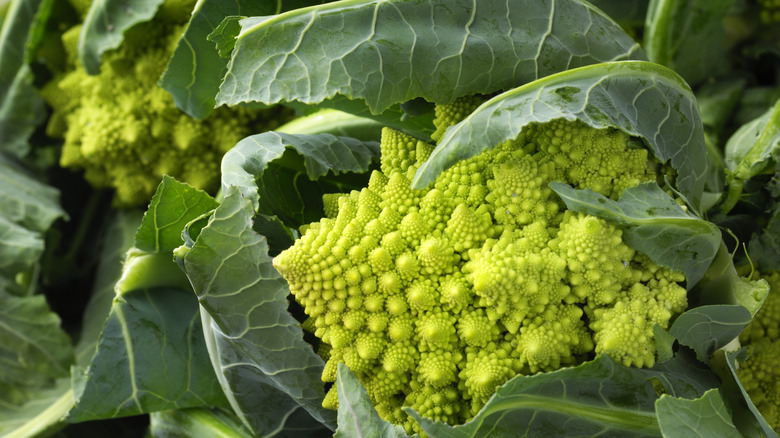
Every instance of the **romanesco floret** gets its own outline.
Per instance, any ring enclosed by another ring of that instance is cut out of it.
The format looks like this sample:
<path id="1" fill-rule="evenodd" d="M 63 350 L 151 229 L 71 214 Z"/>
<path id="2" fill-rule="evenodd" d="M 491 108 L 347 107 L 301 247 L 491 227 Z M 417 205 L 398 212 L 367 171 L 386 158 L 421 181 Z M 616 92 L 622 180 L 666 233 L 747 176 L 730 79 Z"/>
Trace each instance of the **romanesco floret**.
<path id="1" fill-rule="evenodd" d="M 738 376 L 745 389 L 756 406 L 772 428 L 780 431 L 780 369 L 777 365 L 780 360 L 780 272 L 775 271 L 763 276 L 768 282 L 770 286 L 770 291 L 763 305 L 756 315 L 751 323 L 740 336 L 740 341 L 748 347 L 748 359 L 739 365 Z"/>
<path id="2" fill-rule="evenodd" d="M 42 95 L 54 110 L 47 129 L 49 135 L 65 139 L 60 161 L 63 167 L 83 169 L 85 179 L 97 187 L 113 187 L 116 191 L 114 202 L 116 206 L 132 206 L 147 203 L 165 173 L 201 189 L 213 191 L 218 187 L 221 156 L 241 139 L 255 131 L 271 129 L 289 118 L 288 112 L 276 108 L 258 111 L 220 108 L 203 120 L 195 120 L 176 108 L 171 94 L 157 85 L 194 6 L 194 0 L 167 0 L 152 21 L 134 26 L 125 33 L 124 41 L 120 48 L 104 53 L 100 74 L 90 77 L 79 64 L 76 52 L 81 25 L 76 26 L 65 32 L 62 38 L 68 59 L 66 68 L 42 89 Z M 76 4 L 81 13 L 84 5 Z"/>
<path id="3" fill-rule="evenodd" d="M 627 365 L 652 366 L 655 360 L 654 323 L 666 328 L 671 318 L 687 307 L 683 275 L 656 265 L 623 242 L 621 230 L 601 219 L 569 211 L 547 184 L 558 179 L 578 187 L 591 187 L 615 199 L 629 185 L 655 179 L 644 150 L 635 149 L 628 136 L 614 130 L 596 130 L 578 122 L 558 120 L 525 128 L 518 138 L 450 167 L 428 189 L 414 190 L 409 186 L 415 170 L 429 157 L 431 146 L 389 129 L 383 131 L 381 171 L 374 171 L 366 188 L 343 196 L 327 195 L 327 217 L 309 227 L 299 240 L 273 260 L 309 318 L 303 325 L 330 347 L 322 380 L 334 382 L 336 362 L 345 362 L 365 386 L 380 416 L 413 432 L 421 431 L 401 407 L 410 406 L 425 416 L 452 424 L 462 423 L 479 411 L 497 387 L 516 375 L 548 371 L 582 362 L 597 353 L 606 353 Z M 437 108 L 437 127 L 456 122 L 475 103 L 470 101 Z M 334 384 L 325 399 L 324 407 L 337 408 Z M 612 163 L 626 162 L 601 171 L 591 157 Z M 335 198 L 339 211 L 332 211 Z"/>

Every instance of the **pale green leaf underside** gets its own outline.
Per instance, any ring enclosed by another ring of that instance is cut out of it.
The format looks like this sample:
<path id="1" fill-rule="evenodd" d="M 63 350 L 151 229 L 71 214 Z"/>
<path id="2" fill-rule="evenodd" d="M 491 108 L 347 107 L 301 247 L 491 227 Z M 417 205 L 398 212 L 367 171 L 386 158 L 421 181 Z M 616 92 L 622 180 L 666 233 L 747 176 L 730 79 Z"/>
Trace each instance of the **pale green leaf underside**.
<path id="1" fill-rule="evenodd" d="M 729 177 L 741 180 L 747 180 L 772 168 L 780 157 L 780 100 L 775 105 L 761 116 L 742 126 L 730 137 L 726 144 L 724 161 L 730 173 Z"/>
<path id="2" fill-rule="evenodd" d="M 304 157 L 304 165 L 309 179 L 315 180 L 331 172 L 335 174 L 346 172 L 365 172 L 372 161 L 379 157 L 379 145 L 375 142 L 365 142 L 346 137 L 337 137 L 329 134 L 301 135 L 276 132 L 268 132 L 244 138 L 224 156 L 222 163 L 222 186 L 224 190 L 232 186 L 238 187 L 242 194 L 252 201 L 256 209 L 258 205 L 257 186 L 255 182 L 268 166 L 269 162 L 281 157 L 288 146 Z"/>
<path id="3" fill-rule="evenodd" d="M 189 409 L 163 411 L 150 414 L 150 428 L 151 436 L 158 438 L 191 437 L 247 438 L 254 437 L 238 420 L 234 415 L 220 409 L 195 408 Z"/>
<path id="4" fill-rule="evenodd" d="M 131 290 L 115 300 L 102 331 L 95 356 L 86 370 L 78 367 L 73 375 L 75 407 L 68 413 L 67 421 L 76 422 L 143 414 L 155 411 L 190 407 L 224 405 L 224 396 L 212 369 L 205 346 L 197 302 L 187 290 L 168 288 L 153 288 L 146 290 Z"/>
<path id="5" fill-rule="evenodd" d="M 739 335 L 751 321 L 751 314 L 745 307 L 737 305 L 707 305 L 688 310 L 677 318 L 669 330 L 670 334 L 677 338 L 680 344 L 688 346 L 695 351 L 699 360 L 708 364 L 710 356 L 718 349 L 724 346 Z"/>
<path id="6" fill-rule="evenodd" d="M 339 402 L 338 415 L 338 427 L 334 435 L 335 438 L 350 438 L 354 437 L 373 438 L 406 438 L 407 434 L 401 426 L 394 425 L 380 418 L 370 399 L 366 390 L 360 383 L 352 371 L 343 363 L 339 363 L 336 382 Z"/>
<path id="7" fill-rule="evenodd" d="M 217 105 L 256 101 L 268 104 L 295 100 L 306 103 L 317 103 L 340 94 L 351 98 L 364 100 L 373 113 L 378 113 L 394 104 L 421 97 L 431 102 L 446 103 L 460 96 L 505 90 L 553 73 L 594 63 L 626 59 L 645 59 L 641 49 L 618 25 L 588 3 L 576 0 L 539 1 L 521 0 L 510 2 L 498 0 L 430 0 L 366 1 L 348 0 L 294 11 L 272 17 L 255 17 L 244 20 L 228 70 L 217 97 Z"/>
<path id="8" fill-rule="evenodd" d="M 549 185 L 561 198 L 568 209 L 597 216 L 614 223 L 623 228 L 623 240 L 631 247 L 646 254 L 656 263 L 685 273 L 689 288 L 693 287 L 703 276 L 716 254 L 721 242 L 721 232 L 716 226 L 685 211 L 669 196 L 654 183 L 645 183 L 625 190 L 617 202 L 589 189 L 578 190 L 560 182 L 554 182 Z"/>
<path id="9" fill-rule="evenodd" d="M 706 392 L 701 398 L 693 399 L 677 398 L 664 394 L 656 401 L 656 410 L 661 431 L 665 438 L 707 438 L 711 437 L 734 438 L 742 437 L 732 422 L 731 417 L 717 388 Z"/>
<path id="10" fill-rule="evenodd" d="M 100 73 L 101 57 L 104 52 L 117 48 L 122 44 L 124 32 L 134 25 L 152 19 L 163 0 L 136 0 L 132 1 L 120 0 L 94 0 L 85 18 L 79 39 L 78 48 L 79 59 L 87 73 L 94 75 Z"/>
<path id="11" fill-rule="evenodd" d="M 203 308 L 214 321 L 206 329 L 214 332 L 207 338 L 214 363 L 234 411 L 257 433 L 272 434 L 281 429 L 286 419 L 300 406 L 320 422 L 335 425 L 335 414 L 321 407 L 324 390 L 320 378 L 324 362 L 303 339 L 301 326 L 287 311 L 289 290 L 285 281 L 272 266 L 266 239 L 252 230 L 253 207 L 240 188 L 230 186 L 225 191 L 225 199 L 215 211 L 207 226 L 202 229 L 194 245 L 184 258 L 185 269 Z"/>
<path id="12" fill-rule="evenodd" d="M 579 120 L 596 128 L 615 127 L 633 136 L 641 137 L 660 161 L 665 162 L 669 160 L 678 172 L 677 187 L 697 208 L 703 191 L 706 174 L 706 152 L 702 126 L 694 95 L 681 78 L 672 71 L 659 65 L 646 62 L 625 61 L 588 66 L 547 77 L 504 93 L 486 102 L 460 123 L 449 128 L 428 160 L 419 169 L 413 182 L 413 187 L 424 187 L 431 183 L 441 172 L 460 160 L 474 156 L 503 142 L 517 137 L 524 126 L 534 122 L 543 122 L 560 118 Z"/>

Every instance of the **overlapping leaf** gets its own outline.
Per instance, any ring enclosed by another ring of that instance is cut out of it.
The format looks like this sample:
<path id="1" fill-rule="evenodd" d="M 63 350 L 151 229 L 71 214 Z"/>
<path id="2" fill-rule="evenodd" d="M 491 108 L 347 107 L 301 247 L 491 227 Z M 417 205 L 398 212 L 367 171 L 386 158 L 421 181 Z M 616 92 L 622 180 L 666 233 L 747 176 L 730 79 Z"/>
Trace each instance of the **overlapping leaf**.
<path id="1" fill-rule="evenodd" d="M 701 306 L 687 311 L 678 317 L 670 329 L 670 334 L 677 338 L 682 345 L 686 345 L 695 350 L 700 361 L 707 363 L 714 351 L 726 345 L 740 334 L 751 321 L 751 314 L 745 307 L 734 305 L 712 305 L 710 306 Z"/>
<path id="2" fill-rule="evenodd" d="M 543 122 L 559 118 L 581 121 L 596 128 L 615 127 L 631 135 L 642 138 L 656 157 L 663 162 L 669 161 L 678 172 L 676 185 L 694 206 L 698 207 L 707 176 L 706 155 L 702 126 L 694 95 L 679 76 L 665 67 L 645 62 L 626 61 L 593 65 L 553 75 L 504 93 L 486 102 L 462 121 L 448 129 L 429 159 L 418 171 L 412 187 L 424 187 L 431 183 L 441 172 L 458 161 L 474 156 L 507 140 L 516 138 L 524 126 L 533 122 Z"/>
<path id="3" fill-rule="evenodd" d="M 339 363 L 336 382 L 339 402 L 338 417 L 338 427 L 334 435 L 335 438 L 365 437 L 370 438 L 406 438 L 407 434 L 401 426 L 391 424 L 380 418 L 370 399 L 366 390 L 360 383 L 352 371 L 344 363 Z"/>
<path id="4" fill-rule="evenodd" d="M 623 227 L 623 239 L 629 246 L 646 254 L 656 263 L 685 273 L 689 288 L 693 287 L 704 275 L 715 256 L 721 243 L 720 230 L 714 225 L 684 210 L 655 183 L 645 183 L 625 190 L 618 201 L 613 201 L 589 189 L 577 190 L 561 182 L 554 182 L 549 185 L 563 200 L 568 209 L 597 216 Z"/>
<path id="5" fill-rule="evenodd" d="M 661 430 L 664 437 L 673 438 L 703 438 L 716 436 L 726 438 L 741 438 L 742 436 L 732 422 L 728 411 L 718 390 L 712 389 L 699 398 L 694 400 L 673 397 L 665 394 L 660 397 L 656 403 L 656 410 Z"/>
<path id="6" fill-rule="evenodd" d="M 366 178 L 359 178 L 353 186 L 342 187 L 350 179 L 342 174 L 350 172 L 365 173 L 372 162 L 378 159 L 379 147 L 377 142 L 365 142 L 346 137 L 338 137 L 328 134 L 306 135 L 267 132 L 242 139 L 222 160 L 222 185 L 224 190 L 231 186 L 237 186 L 243 195 L 252 201 L 255 208 L 263 213 L 282 217 L 286 223 L 300 225 L 319 219 L 322 214 L 321 193 L 344 191 L 365 186 Z"/>
<path id="7" fill-rule="evenodd" d="M 205 327 L 211 332 L 207 338 L 213 363 L 234 410 L 256 434 L 272 435 L 282 430 L 287 418 L 302 407 L 317 420 L 329 425 L 335 425 L 335 415 L 321 407 L 324 390 L 320 378 L 324 362 L 303 339 L 301 326 L 287 311 L 289 290 L 285 281 L 272 266 L 265 239 L 252 230 L 253 204 L 243 196 L 239 188 L 230 186 L 221 205 L 217 208 L 208 225 L 202 229 L 195 244 L 183 259 L 187 274 L 208 317 Z"/>
<path id="8" fill-rule="evenodd" d="M 119 47 L 123 40 L 123 35 L 126 30 L 139 23 L 151 20 L 164 0 L 136 0 L 132 1 L 120 0 L 94 0 L 91 4 L 81 30 L 78 46 L 78 57 L 87 73 L 94 75 L 100 73 L 101 57 L 104 52 Z"/>
<path id="9" fill-rule="evenodd" d="M 77 370 L 73 378 L 76 403 L 67 420 L 74 422 L 141 414 L 161 410 L 206 406 L 225 405 L 226 401 L 209 361 L 197 302 L 194 298 L 186 278 L 173 260 L 172 250 L 183 243 L 180 232 L 189 221 L 213 209 L 217 203 L 205 193 L 165 177 L 157 191 L 134 239 L 137 247 L 128 253 L 121 277 L 114 286 L 117 294 L 102 330 L 96 353 L 88 368 Z"/>
<path id="10" fill-rule="evenodd" d="M 460 96 L 504 90 L 567 69 L 600 62 L 644 57 L 637 44 L 615 23 L 588 3 L 575 0 L 561 0 L 554 2 L 489 0 L 477 2 L 466 0 L 405 0 L 389 2 L 374 0 L 341 2 L 297 10 L 272 17 L 254 17 L 242 21 L 235 48 L 217 98 L 217 104 L 235 105 L 242 102 L 257 101 L 269 104 L 285 101 L 317 103 L 340 94 L 350 98 L 364 100 L 372 113 L 379 113 L 394 104 L 421 97 L 431 102 L 447 103 Z"/>

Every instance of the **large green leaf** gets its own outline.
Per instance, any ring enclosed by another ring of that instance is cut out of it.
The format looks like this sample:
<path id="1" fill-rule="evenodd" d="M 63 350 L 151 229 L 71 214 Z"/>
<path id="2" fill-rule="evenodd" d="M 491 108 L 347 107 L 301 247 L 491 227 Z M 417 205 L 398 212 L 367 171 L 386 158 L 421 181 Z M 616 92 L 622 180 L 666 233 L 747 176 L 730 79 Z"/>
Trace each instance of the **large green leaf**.
<path id="1" fill-rule="evenodd" d="M 172 249 L 182 244 L 181 232 L 188 222 L 212 210 L 217 204 L 211 197 L 171 178 L 165 177 L 158 188 L 134 238 L 136 247 L 127 252 L 121 277 L 112 288 L 117 291 L 98 343 L 97 352 L 86 370 L 80 369 L 73 375 L 76 405 L 67 419 L 74 422 L 141 414 L 160 410 L 217 405 L 227 403 L 209 361 L 197 304 L 186 277 L 173 260 Z M 117 370 L 123 370 L 121 379 L 116 379 Z M 105 394 L 110 394 L 112 398 L 107 403 Z"/>
<path id="2" fill-rule="evenodd" d="M 67 421 L 74 422 L 137 415 L 154 411 L 192 407 L 225 405 L 224 395 L 211 367 L 203 336 L 197 302 L 188 290 L 172 288 L 133 289 L 117 297 L 102 331 L 96 354 L 86 370 L 76 369 L 73 376 L 75 406 L 68 414 Z"/>
<path id="3" fill-rule="evenodd" d="M 644 57 L 637 44 L 615 23 L 587 2 L 574 0 L 543 2 L 532 0 L 505 1 L 437 0 L 361 1 L 349 0 L 293 11 L 272 17 L 256 17 L 243 20 L 226 76 L 217 97 L 217 104 L 235 105 L 242 102 L 257 101 L 268 104 L 295 100 L 306 103 L 317 103 L 340 94 L 353 99 L 363 99 L 373 113 L 379 113 L 394 104 L 421 97 L 431 102 L 447 103 L 460 96 L 508 89 L 562 70 L 600 62 Z"/>
<path id="4" fill-rule="evenodd" d="M 501 94 L 486 102 L 457 125 L 448 128 L 429 160 L 419 168 L 412 187 L 424 187 L 431 183 L 442 171 L 460 160 L 474 156 L 507 140 L 516 138 L 524 126 L 533 122 L 543 122 L 559 118 L 578 119 L 595 128 L 615 127 L 631 135 L 642 138 L 660 161 L 665 162 L 669 160 L 678 173 L 676 185 L 694 206 L 698 207 L 707 176 L 705 143 L 695 98 L 690 89 L 676 73 L 660 65 L 645 62 L 625 61 L 588 66 L 550 76 Z"/>
<path id="5" fill-rule="evenodd" d="M 661 435 L 653 407 L 657 396 L 650 381 L 639 370 L 621 366 L 605 355 L 601 355 L 596 360 L 577 367 L 529 376 L 517 376 L 499 388 L 496 393 L 476 416 L 466 424 L 454 427 L 422 417 L 412 410 L 408 411 L 420 424 L 427 434 L 441 438 L 457 438 L 499 436 L 528 437 L 543 436 L 565 436 L 574 430 L 580 436 L 648 437 Z"/>
<path id="6" fill-rule="evenodd" d="M 731 420 L 730 415 L 717 389 L 712 389 L 700 398 L 694 400 L 674 397 L 664 394 L 656 401 L 656 410 L 660 427 L 664 437 L 671 438 L 705 438 L 709 437 L 738 438 L 742 437 Z"/>
<path id="7" fill-rule="evenodd" d="M 235 438 L 251 438 L 253 435 L 240 423 L 236 417 L 221 409 L 195 408 L 187 409 L 156 412 L 150 415 L 150 435 L 155 438 L 204 437 Z"/>
<path id="8" fill-rule="evenodd" d="M 365 186 L 365 178 L 358 178 L 350 188 L 341 186 L 350 179 L 341 174 L 350 172 L 364 173 L 379 156 L 379 145 L 375 142 L 365 142 L 346 137 L 338 137 L 328 134 L 304 135 L 275 132 L 267 132 L 242 139 L 222 160 L 222 189 L 237 186 L 261 213 L 278 216 L 291 225 L 300 225 L 319 219 L 322 215 L 321 193 L 341 191 Z"/>
<path id="9" fill-rule="evenodd" d="M 81 30 L 78 46 L 78 54 L 80 61 L 87 73 L 94 75 L 100 73 L 101 57 L 104 52 L 117 48 L 121 45 L 125 31 L 136 24 L 151 20 L 164 0 L 93 0 L 91 4 Z"/>
<path id="10" fill-rule="evenodd" d="M 184 266 L 202 306 L 212 362 L 233 409 L 256 434 L 272 435 L 280 431 L 289 417 L 302 407 L 317 420 L 333 427 L 336 415 L 320 406 L 325 393 L 320 378 L 324 362 L 303 339 L 302 327 L 288 312 L 288 285 L 272 266 L 265 238 L 252 231 L 253 206 L 247 193 L 238 187 L 228 186 L 222 204 L 216 209 L 207 226 L 201 230 L 194 245 L 184 257 Z"/>
<path id="11" fill-rule="evenodd" d="M 177 46 L 160 81 L 160 86 L 170 92 L 178 108 L 195 118 L 203 118 L 212 112 L 215 104 L 215 97 L 227 67 L 228 60 L 221 57 L 215 49 L 214 43 L 207 40 L 207 36 L 212 33 L 225 17 L 234 16 L 270 15 L 279 13 L 283 0 L 269 1 L 248 1 L 242 0 L 227 2 L 216 0 L 204 0 L 197 3 L 184 34 L 179 41 Z"/>
<path id="12" fill-rule="evenodd" d="M 568 209 L 600 217 L 614 223 L 623 228 L 623 240 L 631 247 L 646 254 L 656 263 L 685 273 L 689 289 L 695 285 L 704 275 L 717 253 L 721 243 L 721 232 L 716 226 L 686 211 L 655 183 L 645 183 L 625 190 L 617 202 L 589 189 L 578 190 L 560 182 L 554 182 L 549 185 L 563 200 Z"/>
<path id="13" fill-rule="evenodd" d="M 370 438 L 406 438 L 407 434 L 401 426 L 394 425 L 380 418 L 370 399 L 366 390 L 351 370 L 344 363 L 338 363 L 336 383 L 339 403 L 338 414 L 338 427 L 334 435 L 335 438 L 365 437 Z"/>
<path id="14" fill-rule="evenodd" d="M 33 177 L 25 170 L 0 153 L 0 214 L 11 222 L 36 232 L 42 232 L 48 229 L 56 219 L 67 216 L 59 204 L 59 190 L 42 183 Z"/>
<path id="15" fill-rule="evenodd" d="M 644 32 L 644 47 L 650 60 L 667 66 L 675 70 L 693 86 L 708 78 L 724 73 L 730 67 L 726 61 L 725 30 L 722 20 L 736 0 L 650 0 Z"/>
<path id="16" fill-rule="evenodd" d="M 43 120 L 45 115 L 44 103 L 33 86 L 33 74 L 28 64 L 28 55 L 27 42 L 36 17 L 42 4 L 50 10 L 52 1 L 34 0 L 15 0 L 10 2 L 9 9 L 0 26 L 0 151 L 6 151 L 20 157 L 26 155 L 29 150 L 28 139 Z"/>
<path id="17" fill-rule="evenodd" d="M 707 306 L 701 306 L 687 311 L 678 317 L 672 325 L 669 331 L 682 345 L 686 345 L 695 350 L 699 360 L 705 363 L 709 363 L 711 355 L 718 349 L 726 345 L 740 334 L 751 321 L 751 313 L 744 307 L 737 305 L 711 305 Z"/>

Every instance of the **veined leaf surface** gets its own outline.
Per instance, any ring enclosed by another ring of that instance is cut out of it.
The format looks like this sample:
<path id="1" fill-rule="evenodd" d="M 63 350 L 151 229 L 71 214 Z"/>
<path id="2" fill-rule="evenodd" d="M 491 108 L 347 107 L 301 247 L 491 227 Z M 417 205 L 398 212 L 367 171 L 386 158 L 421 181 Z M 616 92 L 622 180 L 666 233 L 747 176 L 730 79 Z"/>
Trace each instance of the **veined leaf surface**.
<path id="1" fill-rule="evenodd" d="M 379 113 L 394 104 L 421 97 L 430 102 L 447 103 L 460 96 L 505 90 L 553 73 L 593 63 L 627 59 L 645 59 L 641 49 L 617 24 L 587 2 L 575 0 L 540 1 L 536 0 L 501 1 L 441 0 L 360 1 L 346 0 L 320 6 L 300 9 L 272 17 L 252 17 L 241 22 L 242 28 L 217 98 L 217 105 L 256 101 L 268 104 L 295 100 L 306 103 L 317 103 L 340 94 L 353 99 L 363 99 L 372 113 Z"/>
<path id="2" fill-rule="evenodd" d="M 700 398 L 692 399 L 678 398 L 664 394 L 656 401 L 656 411 L 658 415 L 659 423 L 664 437 L 673 438 L 702 438 L 716 436 L 726 438 L 738 438 L 742 437 L 732 422 L 728 411 L 718 390 L 712 388 Z"/>
<path id="3" fill-rule="evenodd" d="M 737 305 L 708 305 L 691 309 L 679 316 L 669 330 L 670 334 L 677 338 L 681 344 L 688 346 L 695 350 L 699 360 L 708 364 L 710 356 L 718 349 L 726 345 L 740 334 L 750 322 L 751 314 L 745 307 Z"/>
<path id="4" fill-rule="evenodd" d="M 516 138 L 524 126 L 533 122 L 544 122 L 555 119 L 580 120 L 595 128 L 615 127 L 628 134 L 642 138 L 656 157 L 663 163 L 669 160 L 678 173 L 677 186 L 693 205 L 698 208 L 707 175 L 705 146 L 702 126 L 694 96 L 690 89 L 677 74 L 665 67 L 647 62 L 625 61 L 588 66 L 550 76 L 506 92 L 486 102 L 461 122 L 448 128 L 428 161 L 420 167 L 413 182 L 413 187 L 424 187 L 431 183 L 442 171 L 459 161 L 476 155 L 505 141 Z"/>
<path id="5" fill-rule="evenodd" d="M 322 408 L 323 384 L 320 379 L 324 362 L 303 339 L 303 331 L 298 323 L 287 311 L 289 290 L 285 281 L 272 266 L 266 239 L 252 230 L 253 206 L 238 187 L 230 186 L 222 203 L 215 211 L 207 226 L 201 230 L 196 242 L 184 258 L 184 266 L 205 313 L 205 326 L 211 332 L 207 339 L 213 363 L 233 409 L 243 422 L 257 434 L 272 435 L 280 431 L 289 417 L 302 407 L 314 418 L 327 425 L 335 426 L 335 413 Z"/>

